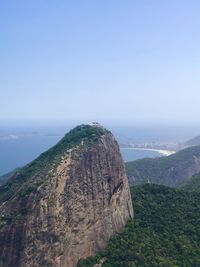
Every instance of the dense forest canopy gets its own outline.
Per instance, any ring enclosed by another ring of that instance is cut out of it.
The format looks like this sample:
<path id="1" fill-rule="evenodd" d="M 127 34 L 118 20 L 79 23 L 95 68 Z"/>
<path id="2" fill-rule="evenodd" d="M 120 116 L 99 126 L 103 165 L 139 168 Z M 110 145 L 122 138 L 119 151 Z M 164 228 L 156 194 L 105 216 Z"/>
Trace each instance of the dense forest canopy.
<path id="1" fill-rule="evenodd" d="M 91 267 L 101 259 L 106 259 L 102 267 L 125 267 L 129 266 L 134 267 L 176 267 L 183 266 L 187 267 L 192 266 L 200 266 L 200 194 L 191 193 L 178 189 L 171 188 L 160 185 L 148 184 L 131 188 L 132 198 L 135 210 L 135 218 L 128 223 L 122 233 L 112 238 L 106 250 L 89 259 L 80 261 L 78 267 Z"/>

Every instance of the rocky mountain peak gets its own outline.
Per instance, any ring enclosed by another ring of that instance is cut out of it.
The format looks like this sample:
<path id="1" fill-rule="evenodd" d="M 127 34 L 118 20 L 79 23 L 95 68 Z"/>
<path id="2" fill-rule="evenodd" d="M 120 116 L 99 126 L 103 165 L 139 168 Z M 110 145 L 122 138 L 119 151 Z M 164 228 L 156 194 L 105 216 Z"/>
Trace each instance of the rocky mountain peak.
<path id="1" fill-rule="evenodd" d="M 97 124 L 78 126 L 65 135 L 57 145 L 41 155 L 37 159 L 15 173 L 0 189 L 0 267 L 23 266 L 35 266 L 74 267 L 80 258 L 85 258 L 94 254 L 106 246 L 111 236 L 121 231 L 126 222 L 133 217 L 133 211 L 128 182 L 118 145 L 111 133 Z"/>

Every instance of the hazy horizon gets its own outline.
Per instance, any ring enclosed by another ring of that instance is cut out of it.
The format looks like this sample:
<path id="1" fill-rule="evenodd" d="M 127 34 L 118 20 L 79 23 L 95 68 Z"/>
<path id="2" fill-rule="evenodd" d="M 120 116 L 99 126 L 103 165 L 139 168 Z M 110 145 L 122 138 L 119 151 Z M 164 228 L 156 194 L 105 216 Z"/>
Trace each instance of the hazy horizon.
<path id="1" fill-rule="evenodd" d="M 6 124 L 0 123 L 0 176 L 13 170 L 18 167 L 22 167 L 36 158 L 43 152 L 53 146 L 72 128 L 79 124 L 78 122 L 70 123 L 65 122 L 63 124 L 57 121 L 49 123 L 46 121 L 39 122 L 35 121 L 34 123 L 30 121 L 25 123 L 21 121 L 9 122 L 7 120 Z M 111 130 L 119 144 L 130 143 L 149 143 L 153 142 L 160 143 L 158 142 L 169 143 L 178 143 L 183 142 L 200 134 L 200 126 L 195 125 L 189 127 L 185 126 L 165 125 L 155 125 L 117 124 L 106 123 L 104 126 Z M 127 151 L 121 150 L 124 160 L 134 160 L 146 157 L 156 157 L 160 155 L 158 152 L 150 151 L 136 151 L 138 150 Z"/>
<path id="2" fill-rule="evenodd" d="M 181 143 L 200 135 L 200 123 L 178 123 L 180 124 L 172 123 L 143 123 L 129 122 L 131 123 L 116 121 L 106 121 L 98 121 L 101 125 L 108 129 L 112 131 L 117 138 L 119 142 L 123 142 L 127 141 L 132 142 L 159 142 L 157 141 L 166 142 L 172 142 Z M 88 124 L 92 121 L 70 120 L 44 120 L 0 120 L 0 138 L 9 135 L 19 135 L 23 134 L 27 135 L 32 134 L 52 135 L 59 136 L 60 138 L 70 130 L 75 127 L 82 124 Z"/>
<path id="3" fill-rule="evenodd" d="M 200 266 L 200 161 L 200 0 L 194 0 L 57 0 L 0 0 L 0 245 L 0 267 L 43 266 L 113 266 Z"/>

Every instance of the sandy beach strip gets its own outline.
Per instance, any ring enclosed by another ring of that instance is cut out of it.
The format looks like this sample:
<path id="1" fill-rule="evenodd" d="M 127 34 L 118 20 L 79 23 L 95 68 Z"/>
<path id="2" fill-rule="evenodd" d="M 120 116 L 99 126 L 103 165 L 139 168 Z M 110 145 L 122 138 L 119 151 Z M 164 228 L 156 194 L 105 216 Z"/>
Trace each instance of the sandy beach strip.
<path id="1" fill-rule="evenodd" d="M 176 151 L 168 150 L 157 149 L 151 148 L 138 148 L 130 147 L 128 148 L 121 148 L 119 149 L 124 149 L 137 150 L 150 151 L 154 151 L 159 153 L 165 156 L 169 156 L 175 153 L 176 153 Z"/>

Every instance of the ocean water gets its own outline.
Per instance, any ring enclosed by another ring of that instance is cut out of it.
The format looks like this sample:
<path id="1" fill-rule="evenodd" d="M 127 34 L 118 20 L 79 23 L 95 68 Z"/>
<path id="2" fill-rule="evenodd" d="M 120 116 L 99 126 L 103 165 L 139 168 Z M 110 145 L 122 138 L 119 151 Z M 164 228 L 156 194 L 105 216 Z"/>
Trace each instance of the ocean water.
<path id="1" fill-rule="evenodd" d="M 125 162 L 132 161 L 139 159 L 146 158 L 154 158 L 159 157 L 164 155 L 156 151 L 142 150 L 138 150 L 126 148 L 121 148 L 121 153 L 123 158 Z"/>
<path id="2" fill-rule="evenodd" d="M 59 136 L 34 136 L 30 137 L 26 137 L 16 140 L 0 140 L 0 175 L 7 173 L 15 168 L 23 166 L 33 160 L 37 157 L 43 152 L 51 147 L 59 141 Z M 130 161 L 147 157 L 156 157 L 161 155 L 158 152 L 150 151 L 142 151 L 127 149 L 121 149 L 122 158 L 126 161 Z"/>
<path id="3" fill-rule="evenodd" d="M 7 173 L 18 167 L 24 166 L 26 164 L 33 160 L 37 157 L 43 152 L 45 151 L 52 146 L 57 143 L 57 141 L 61 138 L 54 136 L 56 137 L 42 136 L 34 136 L 30 137 L 24 137 L 14 140 L 0 140 L 0 175 Z"/>
<path id="4" fill-rule="evenodd" d="M 28 124 L 24 125 L 17 123 L 16 124 L 0 125 L 0 176 L 18 167 L 21 167 L 38 157 L 43 152 L 57 143 L 69 129 L 73 128 L 76 124 L 56 124 L 52 125 L 34 124 Z M 128 141 L 137 142 L 161 141 L 178 140 L 186 140 L 187 136 L 182 136 L 187 132 L 182 130 L 178 131 L 171 130 L 168 128 L 165 132 L 163 128 L 155 127 L 157 128 L 147 127 L 119 127 L 106 125 L 107 128 L 111 129 L 119 143 L 130 142 Z M 153 151 L 145 151 L 130 149 L 121 149 L 122 156 L 125 161 L 130 161 L 147 157 L 156 157 L 160 156 L 160 153 Z M 191 133 L 188 133 L 188 138 L 195 136 Z"/>

